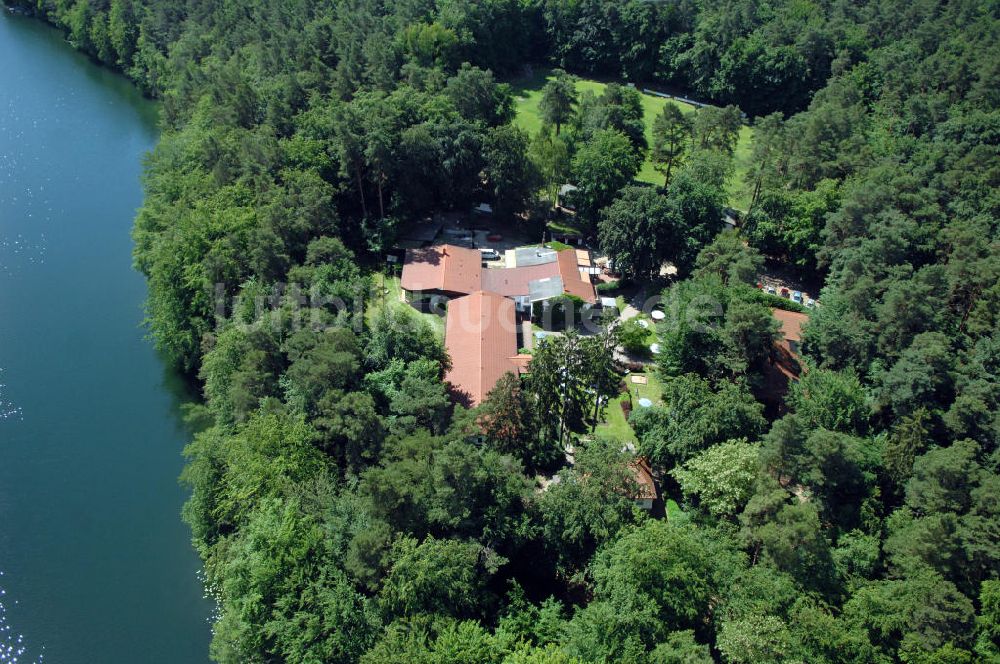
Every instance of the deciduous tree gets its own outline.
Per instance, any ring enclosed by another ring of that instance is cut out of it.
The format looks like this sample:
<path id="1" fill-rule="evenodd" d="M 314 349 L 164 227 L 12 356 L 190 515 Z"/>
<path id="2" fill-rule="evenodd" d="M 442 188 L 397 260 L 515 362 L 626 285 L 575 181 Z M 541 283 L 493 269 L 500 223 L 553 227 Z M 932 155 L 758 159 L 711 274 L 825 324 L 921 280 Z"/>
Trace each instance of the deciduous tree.
<path id="1" fill-rule="evenodd" d="M 631 144 L 626 136 L 616 131 L 606 129 L 595 132 L 590 140 L 581 146 L 572 160 L 572 172 L 579 190 L 581 213 L 596 221 L 601 210 L 612 202 L 621 189 L 637 174 L 642 162 L 642 157 Z"/>
<path id="2" fill-rule="evenodd" d="M 718 517 L 731 517 L 736 515 L 749 499 L 760 467 L 760 445 L 748 443 L 745 439 L 737 439 L 709 447 L 670 472 L 677 481 L 686 496 L 697 498 L 698 504 L 711 514 Z"/>

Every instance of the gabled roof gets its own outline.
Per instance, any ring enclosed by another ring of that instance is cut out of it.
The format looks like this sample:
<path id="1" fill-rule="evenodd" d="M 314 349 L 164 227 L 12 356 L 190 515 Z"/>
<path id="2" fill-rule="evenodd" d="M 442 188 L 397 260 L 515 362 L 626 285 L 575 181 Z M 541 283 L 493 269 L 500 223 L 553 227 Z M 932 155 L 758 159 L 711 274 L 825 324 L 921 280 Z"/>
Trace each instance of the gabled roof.
<path id="1" fill-rule="evenodd" d="M 409 291 L 439 291 L 451 293 L 469 294 L 482 290 L 508 297 L 529 296 L 532 282 L 554 279 L 562 280 L 561 291 L 546 296 L 551 297 L 564 293 L 575 296 L 592 305 L 597 301 L 595 289 L 588 276 L 581 273 L 576 250 L 568 249 L 557 252 L 545 249 L 527 248 L 528 253 L 544 262 L 529 261 L 523 266 L 519 257 L 517 267 L 507 268 L 483 269 L 481 253 L 477 250 L 451 245 L 439 245 L 426 248 L 407 250 L 401 278 L 402 289 Z"/>
<path id="2" fill-rule="evenodd" d="M 401 277 L 401 288 L 410 291 L 439 291 L 468 294 L 479 290 L 481 286 L 481 254 L 479 250 L 449 245 L 440 245 L 424 248 L 407 250 Z"/>
<path id="3" fill-rule="evenodd" d="M 597 301 L 595 288 L 588 278 L 581 274 L 578 264 L 576 252 L 571 249 L 566 249 L 557 253 L 557 259 L 560 275 L 562 279 L 565 293 L 578 297 L 587 303 L 593 304 Z"/>
<path id="4" fill-rule="evenodd" d="M 808 321 L 808 315 L 801 313 L 774 308 L 771 315 L 781 323 L 781 332 L 784 338 L 775 341 L 771 353 L 771 360 L 764 368 L 764 380 L 757 390 L 760 398 L 767 403 L 777 406 L 778 414 L 784 414 L 787 410 L 784 400 L 791 381 L 798 380 L 800 374 L 805 371 L 805 366 L 800 363 L 797 353 L 797 344 L 801 342 L 801 326 Z"/>
<path id="5" fill-rule="evenodd" d="M 517 341 L 515 307 L 514 302 L 503 295 L 482 291 L 478 291 L 469 295 L 451 300 L 448 306 L 445 337 L 445 344 L 453 365 L 444 378 L 449 382 L 461 401 L 471 406 L 480 404 L 502 376 L 508 372 L 518 373 L 519 365 L 514 359 L 517 354 Z"/>

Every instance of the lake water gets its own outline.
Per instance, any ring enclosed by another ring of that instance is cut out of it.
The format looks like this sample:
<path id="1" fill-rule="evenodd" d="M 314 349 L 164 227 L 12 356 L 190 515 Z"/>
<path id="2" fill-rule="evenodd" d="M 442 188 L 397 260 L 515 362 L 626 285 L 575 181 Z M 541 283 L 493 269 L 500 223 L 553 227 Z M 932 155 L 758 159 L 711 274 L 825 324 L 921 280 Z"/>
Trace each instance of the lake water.
<path id="1" fill-rule="evenodd" d="M 71 49 L 55 29 L 0 10 L 0 662 L 85 664 L 207 662 L 211 604 L 204 599 L 198 576 L 199 563 L 179 513 L 186 495 L 177 482 L 187 435 L 177 413 L 184 387 L 161 363 L 141 328 L 144 279 L 131 268 L 129 227 L 141 199 L 141 160 L 157 139 L 156 108 L 120 77 L 98 67 Z"/>

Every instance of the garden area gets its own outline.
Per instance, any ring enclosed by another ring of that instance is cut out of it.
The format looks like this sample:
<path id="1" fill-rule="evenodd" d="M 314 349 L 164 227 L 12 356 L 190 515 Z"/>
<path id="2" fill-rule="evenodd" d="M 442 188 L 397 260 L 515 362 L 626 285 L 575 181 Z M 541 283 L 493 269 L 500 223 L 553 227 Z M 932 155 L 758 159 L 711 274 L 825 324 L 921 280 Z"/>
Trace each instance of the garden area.
<path id="1" fill-rule="evenodd" d="M 638 441 L 627 419 L 626 411 L 635 408 L 641 408 L 640 399 L 647 399 L 655 406 L 660 405 L 662 394 L 662 386 L 654 371 L 628 373 L 623 379 L 626 389 L 619 396 L 611 400 L 604 413 L 604 421 L 597 425 L 595 433 L 603 437 L 629 442 L 635 445 Z"/>

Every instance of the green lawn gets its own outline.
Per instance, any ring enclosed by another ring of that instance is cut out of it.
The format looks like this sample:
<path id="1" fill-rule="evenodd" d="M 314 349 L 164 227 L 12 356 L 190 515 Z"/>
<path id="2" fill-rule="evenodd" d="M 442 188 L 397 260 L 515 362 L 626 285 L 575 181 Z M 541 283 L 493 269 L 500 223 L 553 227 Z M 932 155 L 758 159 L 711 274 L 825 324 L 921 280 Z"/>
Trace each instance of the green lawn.
<path id="1" fill-rule="evenodd" d="M 688 517 L 683 511 L 675 500 L 669 497 L 666 501 L 665 506 L 668 520 L 679 524 L 687 521 Z"/>
<path id="2" fill-rule="evenodd" d="M 619 403 L 628 399 L 628 395 L 623 394 L 610 401 L 604 412 L 604 421 L 598 424 L 596 428 L 596 433 L 606 437 L 627 442 L 638 443 L 635 433 L 627 421 Z M 625 382 L 632 397 L 632 401 L 635 408 L 639 408 L 638 403 L 639 398 L 648 398 L 655 404 L 659 404 L 662 394 L 662 385 L 653 371 L 642 374 L 631 374 L 625 377 Z M 631 382 L 631 375 L 645 375 L 647 379 L 647 385 L 635 384 Z"/>
<path id="3" fill-rule="evenodd" d="M 586 225 L 579 221 L 575 215 L 565 214 L 565 215 L 549 221 L 548 228 L 555 233 L 564 233 L 570 235 L 587 235 L 587 230 Z"/>
<path id="4" fill-rule="evenodd" d="M 524 77 L 511 82 L 516 101 L 517 116 L 514 123 L 533 135 L 541 129 L 542 121 L 539 110 L 539 104 L 545 82 L 553 77 L 550 70 L 545 68 L 537 68 L 531 77 Z M 735 154 L 735 171 L 729 189 L 730 205 L 744 210 L 746 204 L 742 179 L 747 171 L 752 139 L 752 129 L 744 127 L 741 131 Z M 652 144 L 652 129 L 653 121 L 668 101 L 677 104 L 685 114 L 695 113 L 695 106 L 681 102 L 643 93 L 641 97 L 644 114 L 645 133 L 648 142 Z M 655 170 L 651 161 L 646 158 L 637 177 L 640 181 L 658 184 L 663 184 L 663 176 Z M 599 96 L 608 84 L 590 79 L 578 79 L 577 90 L 581 94 L 586 91 L 592 91 Z"/>
<path id="5" fill-rule="evenodd" d="M 637 402 L 639 398 L 649 398 L 655 405 L 659 405 L 662 397 L 663 390 L 662 385 L 655 371 L 651 370 L 639 375 L 644 375 L 647 379 L 647 384 L 643 385 L 633 384 L 627 377 L 626 382 L 633 396 L 633 400 Z"/>
<path id="6" fill-rule="evenodd" d="M 611 400 L 604 412 L 605 421 L 598 424 L 595 433 L 600 436 L 615 440 L 637 444 L 638 440 L 633 430 L 626 420 L 620 405 L 622 401 L 627 400 L 627 396 L 623 395 Z"/>
<path id="7" fill-rule="evenodd" d="M 646 321 L 647 325 L 646 344 L 647 348 L 652 344 L 658 342 L 658 336 L 655 322 L 646 312 L 640 312 L 634 319 Z"/>
<path id="8" fill-rule="evenodd" d="M 511 82 L 511 86 L 515 96 L 517 113 L 515 123 L 533 135 L 537 133 L 542 127 L 542 122 L 538 106 L 542 96 L 542 89 L 547 81 L 553 77 L 550 70 L 546 68 L 536 68 L 531 77 L 522 77 Z M 597 81 L 584 79 L 579 79 L 576 88 L 579 94 L 589 90 L 598 95 L 602 93 L 606 85 Z"/>
<path id="9" fill-rule="evenodd" d="M 749 169 L 752 150 L 753 130 L 749 127 L 744 125 L 740 131 L 739 138 L 734 155 L 734 173 L 730 180 L 728 188 L 729 206 L 745 212 L 750 205 L 750 189 L 745 185 L 745 179 Z"/>
<path id="10" fill-rule="evenodd" d="M 401 288 L 399 278 L 394 276 L 388 276 L 383 273 L 376 273 L 372 278 L 374 286 L 375 294 L 365 311 L 366 320 L 370 324 L 374 322 L 376 317 L 379 313 L 383 304 L 390 305 L 389 304 L 401 302 Z"/>

